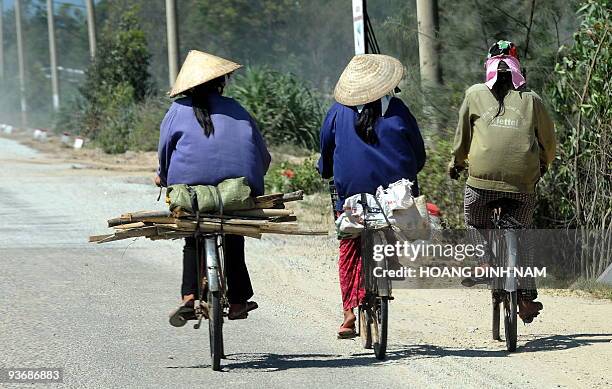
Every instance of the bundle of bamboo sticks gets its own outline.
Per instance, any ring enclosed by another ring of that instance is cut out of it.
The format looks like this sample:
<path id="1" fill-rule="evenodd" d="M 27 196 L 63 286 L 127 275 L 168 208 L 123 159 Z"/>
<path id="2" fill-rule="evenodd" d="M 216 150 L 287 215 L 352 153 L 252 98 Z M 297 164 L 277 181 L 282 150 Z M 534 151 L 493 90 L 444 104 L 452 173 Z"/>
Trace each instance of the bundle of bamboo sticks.
<path id="1" fill-rule="evenodd" d="M 300 229 L 296 217 L 291 210 L 285 209 L 286 202 L 303 200 L 303 191 L 284 194 L 280 193 L 256 197 L 254 209 L 229 212 L 223 215 L 203 214 L 197 216 L 178 209 L 171 211 L 143 211 L 123 214 L 119 218 L 108 219 L 108 227 L 113 228 L 115 233 L 110 234 L 89 236 L 89 241 L 96 243 L 105 243 L 113 241 L 141 237 L 145 237 L 152 240 L 169 239 L 178 239 L 194 235 L 197 230 L 203 233 L 221 232 L 256 238 L 261 238 L 262 233 L 269 233 L 291 235 L 326 235 L 328 231 L 319 231 Z"/>

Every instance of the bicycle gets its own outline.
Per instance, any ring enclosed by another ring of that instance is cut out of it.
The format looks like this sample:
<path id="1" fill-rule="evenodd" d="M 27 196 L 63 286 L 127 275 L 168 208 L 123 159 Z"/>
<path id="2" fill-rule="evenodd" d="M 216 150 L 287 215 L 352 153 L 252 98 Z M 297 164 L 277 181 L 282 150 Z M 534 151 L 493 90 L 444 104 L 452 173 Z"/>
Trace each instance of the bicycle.
<path id="1" fill-rule="evenodd" d="M 385 234 L 391 230 L 389 221 L 385 218 L 389 227 L 382 229 L 369 227 L 367 214 L 382 213 L 382 209 L 373 209 L 367 205 L 366 194 L 362 194 L 360 202 L 364 210 L 364 230 L 361 235 L 361 245 L 362 277 L 366 293 L 364 299 L 358 308 L 358 336 L 362 339 L 362 344 L 365 349 L 373 349 L 377 359 L 382 360 L 386 357 L 388 325 L 388 302 L 393 299 L 391 292 L 391 280 L 387 277 L 388 260 L 385 256 L 379 266 L 382 270 L 383 277 L 375 277 L 373 273 L 374 261 L 372 256 L 374 244 L 384 244 L 386 240 Z M 335 210 L 338 199 L 338 195 L 333 179 L 328 182 L 334 220 L 338 218 Z"/>
<path id="2" fill-rule="evenodd" d="M 225 358 L 224 352 L 223 333 L 224 316 L 228 315 L 229 303 L 226 293 L 227 287 L 227 282 L 225 274 L 224 239 L 223 233 L 199 233 L 195 234 L 196 242 L 196 251 L 198 258 L 196 262 L 198 285 L 197 299 L 193 302 L 197 322 L 193 325 L 194 329 L 199 329 L 203 319 L 207 319 L 209 324 L 209 338 L 212 370 L 217 371 L 221 370 L 221 359 Z M 177 320 L 186 320 L 180 316 Z"/>
<path id="3" fill-rule="evenodd" d="M 505 198 L 488 203 L 488 207 L 493 211 L 492 222 L 494 230 L 490 231 L 491 237 L 491 251 L 496 261 L 497 266 L 503 266 L 507 269 L 516 269 L 519 263 L 518 246 L 518 230 L 522 228 L 521 224 L 509 215 L 508 211 L 516 207 L 516 201 Z M 496 277 L 491 280 L 490 284 L 492 296 L 492 338 L 501 342 L 500 333 L 500 304 L 504 306 L 504 326 L 506 349 L 510 352 L 516 351 L 517 339 L 517 329 L 518 279 L 513 271 L 508 274 L 504 273 L 504 277 Z"/>
<path id="4" fill-rule="evenodd" d="M 361 235 L 362 278 L 364 282 L 365 297 L 358 309 L 358 320 L 359 336 L 365 349 L 373 349 L 377 359 L 381 360 L 385 359 L 387 344 L 389 301 L 393 299 L 392 294 L 391 281 L 388 277 L 388 259 L 385 255 L 382 260 L 377 263 L 373 260 L 372 254 L 374 244 L 386 244 L 388 237 L 388 233 L 392 231 L 387 219 L 388 227 L 382 228 L 372 228 L 368 223 L 368 214 L 382 213 L 382 209 L 373 209 L 367 205 L 366 195 L 362 194 L 361 203 L 364 211 L 364 229 Z M 380 267 L 382 276 L 374 276 L 374 267 Z"/>

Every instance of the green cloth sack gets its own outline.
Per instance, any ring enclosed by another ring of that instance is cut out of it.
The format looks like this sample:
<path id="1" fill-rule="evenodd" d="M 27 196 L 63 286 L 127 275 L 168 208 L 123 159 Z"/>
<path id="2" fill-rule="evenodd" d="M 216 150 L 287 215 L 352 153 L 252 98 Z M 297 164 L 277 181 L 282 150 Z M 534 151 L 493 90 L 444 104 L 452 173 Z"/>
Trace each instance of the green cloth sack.
<path id="1" fill-rule="evenodd" d="M 245 177 L 223 180 L 217 187 L 208 185 L 204 185 L 190 186 L 182 184 L 169 186 L 167 192 L 167 200 L 171 211 L 178 207 L 188 212 L 194 213 L 193 207 L 194 199 L 197 200 L 198 209 L 200 213 L 208 213 L 220 211 L 220 203 L 222 202 L 224 211 L 231 211 L 251 209 L 255 208 L 255 200 L 250 196 L 251 190 Z"/>
<path id="2" fill-rule="evenodd" d="M 171 212 L 178 207 L 188 212 L 192 212 L 191 189 L 188 185 L 182 184 L 178 184 L 169 186 L 166 191 L 166 202 L 169 206 Z"/>

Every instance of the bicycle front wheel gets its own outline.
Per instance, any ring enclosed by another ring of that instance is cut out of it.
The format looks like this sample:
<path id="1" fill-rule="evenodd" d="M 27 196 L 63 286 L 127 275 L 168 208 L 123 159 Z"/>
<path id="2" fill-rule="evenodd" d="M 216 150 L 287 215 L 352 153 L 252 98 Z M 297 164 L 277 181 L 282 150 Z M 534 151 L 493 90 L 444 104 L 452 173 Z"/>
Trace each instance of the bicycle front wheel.
<path id="1" fill-rule="evenodd" d="M 377 302 L 373 316 L 372 325 L 372 338 L 375 355 L 377 359 L 382 360 L 386 358 L 388 321 L 388 301 L 387 297 L 377 298 Z"/>
<path id="2" fill-rule="evenodd" d="M 365 349 L 372 349 L 372 339 L 371 322 L 371 318 L 365 306 L 360 306 L 358 311 L 359 315 L 359 334 L 362 341 L 362 344 Z"/>
<path id="3" fill-rule="evenodd" d="M 212 368 L 215 372 L 221 370 L 220 363 L 221 359 L 223 356 L 223 341 L 222 332 L 223 314 L 220 296 L 220 292 L 210 292 L 209 290 L 207 297 L 208 297 L 209 313 L 209 332 L 210 348 Z"/>
<path id="4" fill-rule="evenodd" d="M 506 345 L 507 351 L 512 352 L 516 351 L 517 341 L 517 291 L 507 292 L 504 301 L 504 321 L 505 331 Z"/>

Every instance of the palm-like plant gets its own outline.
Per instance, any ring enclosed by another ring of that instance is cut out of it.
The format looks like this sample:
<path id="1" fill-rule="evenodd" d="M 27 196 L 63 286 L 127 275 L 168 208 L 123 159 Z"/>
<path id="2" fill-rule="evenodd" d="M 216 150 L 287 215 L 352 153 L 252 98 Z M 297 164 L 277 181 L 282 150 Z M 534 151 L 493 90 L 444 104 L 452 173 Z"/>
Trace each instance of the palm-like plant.
<path id="1" fill-rule="evenodd" d="M 318 148 L 319 140 L 319 129 L 324 112 L 320 97 L 310 85 L 289 73 L 281 73 L 264 67 L 256 68 L 249 67 L 244 73 L 237 76 L 235 81 L 229 87 L 228 94 L 236 98 L 254 117 L 263 135 L 270 144 L 294 144 L 309 149 L 314 150 Z"/>

